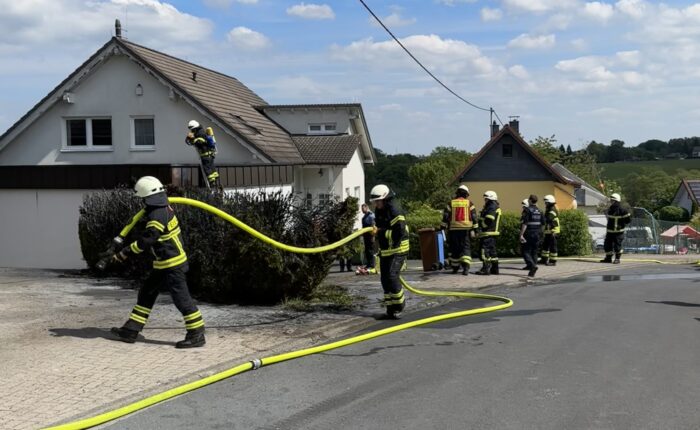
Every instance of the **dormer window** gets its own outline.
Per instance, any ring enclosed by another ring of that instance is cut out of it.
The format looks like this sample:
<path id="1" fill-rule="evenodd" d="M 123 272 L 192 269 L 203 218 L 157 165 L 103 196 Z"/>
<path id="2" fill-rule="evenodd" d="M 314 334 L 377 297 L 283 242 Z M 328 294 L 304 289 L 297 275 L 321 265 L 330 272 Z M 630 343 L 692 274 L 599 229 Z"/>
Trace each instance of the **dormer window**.
<path id="1" fill-rule="evenodd" d="M 512 158 L 513 156 L 513 145 L 510 143 L 504 143 L 502 146 L 502 156 L 505 158 Z"/>
<path id="2" fill-rule="evenodd" d="M 337 127 L 336 123 L 313 123 L 308 125 L 308 134 L 336 134 Z"/>

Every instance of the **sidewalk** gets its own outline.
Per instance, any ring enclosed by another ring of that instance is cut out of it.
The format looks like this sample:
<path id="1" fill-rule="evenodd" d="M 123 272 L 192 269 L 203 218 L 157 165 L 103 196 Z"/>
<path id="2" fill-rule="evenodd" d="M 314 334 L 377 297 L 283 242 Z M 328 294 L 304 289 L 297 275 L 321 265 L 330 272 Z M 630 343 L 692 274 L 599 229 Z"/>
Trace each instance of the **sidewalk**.
<path id="1" fill-rule="evenodd" d="M 378 302 L 382 295 L 378 276 L 358 276 L 346 273 L 331 273 L 326 282 L 346 286 L 351 293 L 366 296 L 368 304 L 360 310 L 351 312 L 294 312 L 275 307 L 254 307 L 199 305 L 207 323 L 207 346 L 192 350 L 176 350 L 173 344 L 184 336 L 182 319 L 167 296 L 161 296 L 143 333 L 146 339 L 131 345 L 110 340 L 109 327 L 123 323 L 135 301 L 135 291 L 128 289 L 118 279 L 99 280 L 51 271 L 11 269 L 0 269 L 0 347 L 0 424 L 7 430 L 32 429 L 94 415 L 228 368 L 248 360 L 318 344 L 349 334 L 374 323 L 374 316 L 382 312 Z M 419 262 L 411 261 L 404 278 L 419 289 L 476 289 L 491 286 L 529 285 L 520 262 L 502 262 L 502 275 L 489 277 L 450 275 L 445 272 L 423 274 Z M 563 278 L 584 273 L 650 264 L 625 261 L 621 267 L 590 262 L 561 261 L 557 267 L 541 267 L 536 282 Z M 445 302 L 441 299 L 418 297 L 408 294 L 407 306 L 409 311 Z M 675 261 L 695 262 L 698 258 L 676 257 Z"/>

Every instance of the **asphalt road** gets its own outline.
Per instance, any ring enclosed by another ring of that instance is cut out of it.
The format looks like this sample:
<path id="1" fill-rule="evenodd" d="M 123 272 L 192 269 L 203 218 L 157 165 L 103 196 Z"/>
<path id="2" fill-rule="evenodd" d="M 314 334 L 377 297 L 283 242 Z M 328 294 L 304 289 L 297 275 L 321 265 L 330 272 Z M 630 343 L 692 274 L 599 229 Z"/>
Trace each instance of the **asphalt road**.
<path id="1" fill-rule="evenodd" d="M 678 266 L 651 266 L 632 272 L 621 270 L 612 275 L 581 278 L 551 285 L 538 285 L 499 291 L 515 299 L 515 305 L 508 310 L 477 317 L 469 317 L 410 330 L 330 352 L 262 368 L 204 388 L 112 423 L 110 429 L 515 429 L 700 429 L 700 270 Z M 483 303 L 468 301 L 426 311 L 431 314 L 467 306 L 478 307 Z"/>

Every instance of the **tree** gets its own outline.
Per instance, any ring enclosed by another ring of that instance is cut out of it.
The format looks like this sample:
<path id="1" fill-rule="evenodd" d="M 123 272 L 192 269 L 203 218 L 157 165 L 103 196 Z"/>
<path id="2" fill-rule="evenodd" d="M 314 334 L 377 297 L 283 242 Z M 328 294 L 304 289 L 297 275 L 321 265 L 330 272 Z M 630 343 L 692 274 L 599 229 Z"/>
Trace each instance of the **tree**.
<path id="1" fill-rule="evenodd" d="M 410 200 L 414 202 L 421 202 L 436 207 L 441 207 L 449 200 L 454 191 L 449 184 L 458 172 L 466 166 L 472 155 L 465 151 L 452 147 L 436 147 L 431 153 L 420 162 L 411 166 L 408 172 L 411 182 Z"/>
<path id="2" fill-rule="evenodd" d="M 564 147 L 562 143 L 558 148 L 560 153 L 565 154 L 566 152 L 565 148 Z"/>
<path id="3" fill-rule="evenodd" d="M 673 198 L 678 185 L 678 179 L 657 168 L 643 168 L 637 173 L 630 174 L 621 181 L 622 189 L 625 197 L 632 206 L 641 206 L 652 212 L 656 211 L 670 204 Z"/>
<path id="4" fill-rule="evenodd" d="M 570 156 L 573 152 L 571 146 L 569 145 L 571 144 L 567 145 L 566 150 L 566 154 Z"/>
<path id="5" fill-rule="evenodd" d="M 408 196 L 410 191 L 411 183 L 408 173 L 410 167 L 420 160 L 420 157 L 410 154 L 402 154 L 388 155 L 376 147 L 375 152 L 377 159 L 376 164 L 367 168 L 366 172 L 365 183 L 366 194 L 368 194 L 373 186 L 379 183 L 387 184 L 400 198 L 404 198 Z"/>
<path id="6" fill-rule="evenodd" d="M 626 151 L 625 153 L 626 148 L 624 148 L 625 142 L 617 139 L 612 141 L 608 150 L 608 162 L 622 161 L 625 159 Z"/>
<path id="7" fill-rule="evenodd" d="M 547 137 L 538 136 L 534 141 L 530 141 L 530 145 L 538 154 L 538 155 L 551 164 L 559 162 L 565 154 L 555 147 L 557 140 L 555 135 Z"/>

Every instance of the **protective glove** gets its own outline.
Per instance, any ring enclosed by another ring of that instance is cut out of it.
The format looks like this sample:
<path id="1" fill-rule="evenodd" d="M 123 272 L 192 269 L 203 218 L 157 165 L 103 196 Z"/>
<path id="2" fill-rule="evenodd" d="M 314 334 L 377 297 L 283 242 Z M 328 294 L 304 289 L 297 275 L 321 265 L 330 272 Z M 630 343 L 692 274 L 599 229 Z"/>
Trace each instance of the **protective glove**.
<path id="1" fill-rule="evenodd" d="M 123 250 L 119 252 L 114 254 L 113 253 L 112 260 L 113 262 L 118 263 L 122 263 L 126 261 L 128 257 L 124 251 Z"/>

